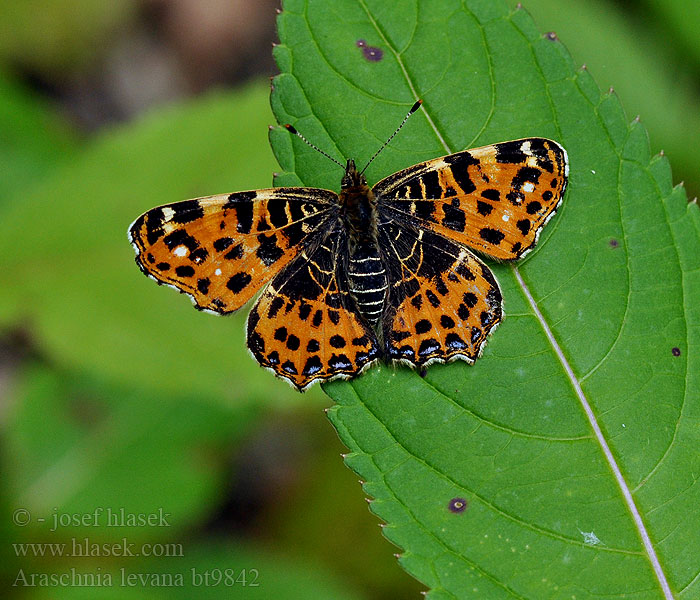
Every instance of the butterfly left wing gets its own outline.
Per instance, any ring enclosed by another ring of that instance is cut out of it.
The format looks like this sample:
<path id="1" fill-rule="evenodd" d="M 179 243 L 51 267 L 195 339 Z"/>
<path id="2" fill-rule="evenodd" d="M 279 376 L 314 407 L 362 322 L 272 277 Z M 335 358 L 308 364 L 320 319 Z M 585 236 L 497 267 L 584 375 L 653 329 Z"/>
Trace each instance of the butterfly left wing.
<path id="1" fill-rule="evenodd" d="M 472 363 L 477 359 L 488 336 L 502 320 L 502 298 L 497 282 L 489 269 L 465 247 L 440 235 L 403 221 L 386 219 L 380 222 L 380 245 L 384 250 L 391 280 L 389 309 L 384 320 L 384 344 L 388 358 L 419 366 L 437 361 L 444 362 L 460 358 Z"/>
<path id="2" fill-rule="evenodd" d="M 533 248 L 544 225 L 554 214 L 564 196 L 568 179 L 568 160 L 566 152 L 557 142 L 543 138 L 527 138 L 473 149 L 421 163 L 391 175 L 375 185 L 373 191 L 384 210 L 393 211 L 396 218 L 412 218 L 423 226 L 495 258 L 505 260 L 519 259 Z"/>
<path id="3" fill-rule="evenodd" d="M 166 205 L 150 210 L 135 221 L 129 229 L 129 237 L 137 253 L 136 262 L 146 275 L 191 296 L 198 309 L 224 314 L 237 310 L 255 295 L 275 274 L 292 261 L 313 234 L 337 208 L 337 195 L 331 191 L 309 188 L 275 188 L 207 197 Z"/>
<path id="4" fill-rule="evenodd" d="M 271 282 L 252 309 L 248 318 L 247 337 L 248 347 L 261 365 L 274 371 L 277 375 L 289 381 L 301 391 L 314 381 L 355 376 L 379 357 L 381 353 L 375 334 L 358 315 L 344 279 L 338 269 L 339 249 L 347 243 L 344 229 L 338 227 L 328 231 L 325 239 L 314 248 L 302 251 L 295 261 Z"/>

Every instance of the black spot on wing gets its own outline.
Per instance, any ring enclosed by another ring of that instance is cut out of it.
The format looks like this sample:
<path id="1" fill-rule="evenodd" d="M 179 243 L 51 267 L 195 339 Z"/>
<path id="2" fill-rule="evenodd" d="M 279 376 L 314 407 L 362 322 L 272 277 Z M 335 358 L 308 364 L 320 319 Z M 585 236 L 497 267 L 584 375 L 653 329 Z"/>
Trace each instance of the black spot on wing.
<path id="1" fill-rule="evenodd" d="M 155 244 L 160 237 L 164 234 L 162 227 L 164 220 L 164 216 L 162 208 L 156 208 L 140 218 L 133 226 L 132 231 L 138 232 L 144 223 L 145 222 L 147 242 L 151 245 Z"/>
<path id="2" fill-rule="evenodd" d="M 542 209 L 542 206 L 540 202 L 536 201 L 532 201 L 527 204 L 526 209 L 527 213 L 531 215 L 535 214 Z M 551 198 L 551 192 L 545 192 L 545 194 L 549 193 Z M 544 193 L 543 196 L 544 197 Z"/>
<path id="3" fill-rule="evenodd" d="M 466 226 L 466 219 L 464 211 L 458 208 L 455 208 L 448 204 L 443 204 L 443 210 L 445 215 L 442 221 L 443 226 L 458 232 L 463 232 Z"/>
<path id="4" fill-rule="evenodd" d="M 207 278 L 200 278 L 197 282 L 197 288 L 200 293 L 207 296 L 209 288 L 210 284 L 210 280 Z"/>
<path id="5" fill-rule="evenodd" d="M 190 200 L 169 205 L 173 212 L 171 219 L 172 222 L 184 224 L 198 219 L 204 216 L 203 208 L 198 200 Z"/>
<path id="6" fill-rule="evenodd" d="M 172 232 L 164 237 L 163 240 L 170 251 L 181 245 L 185 246 L 188 250 L 192 251 L 196 249 L 199 245 L 196 239 L 188 234 L 183 228 Z"/>
<path id="7" fill-rule="evenodd" d="M 333 354 L 328 362 L 329 367 L 334 370 L 346 370 L 352 367 L 352 364 L 347 356 L 344 354 L 337 355 Z"/>
<path id="8" fill-rule="evenodd" d="M 525 236 L 529 233 L 531 225 L 531 224 L 530 220 L 526 219 L 522 219 L 522 220 L 517 221 L 516 225 L 520 232 Z"/>
<path id="9" fill-rule="evenodd" d="M 468 171 L 468 167 L 474 165 L 478 165 L 479 161 L 472 156 L 469 152 L 462 152 L 445 157 L 444 160 L 451 168 L 453 177 L 461 189 L 463 193 L 468 194 L 476 190 L 476 187 L 470 178 Z"/>
<path id="10" fill-rule="evenodd" d="M 237 244 L 228 252 L 223 257 L 228 260 L 238 260 L 243 256 L 244 252 L 243 248 L 243 244 Z"/>
<path id="11" fill-rule="evenodd" d="M 288 336 L 286 343 L 287 348 L 293 351 L 297 351 L 300 346 L 300 340 L 296 335 L 292 334 Z"/>
<path id="12" fill-rule="evenodd" d="M 554 165 L 549 155 L 548 146 L 545 139 L 540 138 L 530 139 L 530 151 L 535 156 L 538 167 L 547 171 L 552 174 L 554 170 Z"/>
<path id="13" fill-rule="evenodd" d="M 488 216 L 492 212 L 494 207 L 489 203 L 477 200 L 477 212 L 483 216 Z"/>
<path id="14" fill-rule="evenodd" d="M 512 187 L 519 190 L 527 182 L 531 182 L 536 185 L 538 183 L 541 172 L 541 170 L 529 166 L 525 166 L 520 168 L 511 183 Z"/>
<path id="15" fill-rule="evenodd" d="M 525 162 L 527 158 L 521 148 L 523 143 L 521 140 L 517 140 L 496 144 L 496 161 L 500 163 L 519 164 Z"/>
<path id="16" fill-rule="evenodd" d="M 302 371 L 302 375 L 308 376 L 313 375 L 321 371 L 323 366 L 321 360 L 318 355 L 316 355 L 309 357 Z"/>
<path id="17" fill-rule="evenodd" d="M 273 233 L 272 235 L 260 234 L 257 237 L 259 245 L 256 251 L 256 255 L 266 266 L 270 266 L 279 260 L 284 255 L 284 251 L 277 245 L 277 235 Z"/>
<path id="18" fill-rule="evenodd" d="M 188 278 L 194 276 L 195 272 L 194 268 L 188 265 L 184 265 L 182 266 L 178 266 L 175 270 L 176 274 L 180 277 L 184 277 Z"/>
<path id="19" fill-rule="evenodd" d="M 270 303 L 268 311 L 268 318 L 273 319 L 284 305 L 284 300 L 279 296 L 275 296 Z"/>
<path id="20" fill-rule="evenodd" d="M 253 191 L 249 192 L 240 192 L 231 194 L 223 209 L 232 209 L 236 215 L 238 232 L 244 234 L 250 233 L 253 223 L 253 205 L 252 200 L 256 198 L 257 193 Z"/>
<path id="21" fill-rule="evenodd" d="M 287 225 L 288 219 L 286 211 L 287 201 L 280 198 L 272 198 L 268 200 L 267 207 L 270 222 L 274 227 L 279 228 Z"/>
<path id="22" fill-rule="evenodd" d="M 490 228 L 482 228 L 479 233 L 480 237 L 485 241 L 491 244 L 495 245 L 499 245 L 504 238 L 505 234 L 498 230 Z"/>
<path id="23" fill-rule="evenodd" d="M 310 314 L 311 310 L 311 306 L 310 304 L 302 303 L 299 308 L 299 317 L 301 321 L 306 321 L 308 318 Z"/>
<path id="24" fill-rule="evenodd" d="M 345 339 L 342 336 L 338 335 L 333 335 L 329 340 L 330 345 L 334 348 L 339 349 L 345 347 L 346 343 Z"/>
<path id="25" fill-rule="evenodd" d="M 420 345 L 418 351 L 418 355 L 423 358 L 424 358 L 433 354 L 440 350 L 441 346 L 437 340 L 430 338 L 432 339 L 423 340 Z"/>
<path id="26" fill-rule="evenodd" d="M 496 189 L 486 189 L 481 192 L 481 196 L 486 199 L 493 201 L 500 201 L 500 191 Z"/>
<path id="27" fill-rule="evenodd" d="M 239 272 L 232 276 L 229 280 L 226 285 L 229 290 L 236 294 L 241 292 L 252 280 L 251 276 L 247 273 L 243 272 Z"/>
<path id="28" fill-rule="evenodd" d="M 446 337 L 445 341 L 448 348 L 453 351 L 458 351 L 466 349 L 468 347 L 466 343 L 455 333 L 449 333 Z"/>
<path id="29" fill-rule="evenodd" d="M 422 319 L 416 323 L 415 328 L 417 334 L 423 334 L 428 332 L 432 328 L 432 324 L 426 319 Z"/>
<path id="30" fill-rule="evenodd" d="M 439 177 L 437 171 L 427 171 L 422 177 L 422 181 L 425 189 L 425 198 L 430 199 L 440 199 L 442 196 L 442 187 L 440 186 Z"/>
<path id="31" fill-rule="evenodd" d="M 213 246 L 216 251 L 221 252 L 227 249 L 234 241 L 234 239 L 229 237 L 223 237 L 214 241 Z"/>

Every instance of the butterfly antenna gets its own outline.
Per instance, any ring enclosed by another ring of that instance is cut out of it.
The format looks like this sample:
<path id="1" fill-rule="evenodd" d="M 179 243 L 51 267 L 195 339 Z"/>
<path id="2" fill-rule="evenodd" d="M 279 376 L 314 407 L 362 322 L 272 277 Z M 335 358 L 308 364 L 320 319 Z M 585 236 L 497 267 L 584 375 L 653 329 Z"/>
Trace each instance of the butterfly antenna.
<path id="1" fill-rule="evenodd" d="M 423 101 L 419 99 L 411 108 L 402 121 L 398 127 L 390 137 L 386 141 L 375 153 L 370 159 L 360 173 L 363 174 L 368 167 L 373 161 L 380 153 L 392 140 L 398 133 L 407 121 L 411 115 L 417 111 L 420 107 Z"/>
<path id="2" fill-rule="evenodd" d="M 284 127 L 293 134 L 297 136 L 310 147 L 326 157 L 337 164 L 343 168 L 346 166 L 344 165 L 309 141 L 290 124 L 285 124 Z"/>

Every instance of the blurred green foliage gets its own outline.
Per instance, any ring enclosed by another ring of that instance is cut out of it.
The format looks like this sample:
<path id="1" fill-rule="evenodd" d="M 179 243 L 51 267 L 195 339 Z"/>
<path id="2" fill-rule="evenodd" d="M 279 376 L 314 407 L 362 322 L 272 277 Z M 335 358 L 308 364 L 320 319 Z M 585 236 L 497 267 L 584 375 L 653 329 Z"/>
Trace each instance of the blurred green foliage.
<path id="1" fill-rule="evenodd" d="M 256 366 L 243 347 L 244 314 L 224 319 L 198 313 L 172 290 L 158 288 L 139 273 L 125 235 L 128 224 L 142 212 L 158 204 L 206 194 L 269 186 L 275 165 L 266 138 L 266 126 L 272 123 L 267 86 L 260 84 L 232 93 L 218 93 L 178 106 L 165 107 L 134 123 L 100 132 L 94 139 L 82 139 L 49 101 L 12 79 L 17 64 L 52 81 L 93 68 L 108 40 L 131 21 L 135 5 L 132 1 L 92 2 L 85 0 L 8 0 L 0 4 L 0 332 L 23 331 L 29 336 L 30 356 L 18 367 L 12 356 L 0 376 L 2 453 L 0 518 L 2 578 L 11 584 L 19 568 L 40 572 L 75 567 L 76 560 L 18 559 L 11 542 L 65 542 L 76 536 L 116 541 L 126 536 L 151 542 L 183 542 L 187 558 L 141 559 L 94 558 L 76 565 L 83 570 L 170 572 L 231 566 L 259 569 L 265 597 L 392 598 L 414 597 L 422 587 L 396 568 L 392 547 L 376 533 L 378 520 L 368 513 L 354 475 L 340 465 L 341 443 L 320 416 L 323 400 L 319 388 L 300 396 Z M 601 87 L 614 86 L 630 116 L 640 114 L 650 133 L 652 150 L 665 149 L 674 166 L 674 180 L 685 179 L 691 197 L 700 192 L 700 145 L 698 8 L 682 0 L 617 3 L 603 0 L 531 0 L 525 3 L 541 30 L 554 30 L 580 63 L 585 63 Z M 295 457 L 296 485 L 273 490 L 251 518 L 251 528 L 241 533 L 210 525 L 239 474 L 230 467 L 271 420 L 281 424 L 276 437 L 306 440 Z M 99 505 L 142 511 L 165 505 L 175 518 L 168 531 L 70 528 L 54 534 L 36 520 L 22 529 L 12 524 L 12 512 L 21 506 L 49 518 L 54 511 L 83 512 Z M 30 589 L 24 598 L 192 597 L 191 590 L 81 588 Z M 241 588 L 198 589 L 197 597 L 235 597 L 251 591 Z M 336 98 L 336 110 L 343 112 L 343 98 Z M 11 355 L 21 350 L 8 340 Z"/>
<path id="2" fill-rule="evenodd" d="M 0 5 L 0 63 L 20 64 L 35 71 L 45 70 L 54 72 L 57 79 L 67 72 L 95 63 L 107 46 L 103 41 L 111 37 L 117 29 L 129 21 L 136 7 L 135 0 L 114 0 L 104 1 L 84 0 L 4 0 Z"/>

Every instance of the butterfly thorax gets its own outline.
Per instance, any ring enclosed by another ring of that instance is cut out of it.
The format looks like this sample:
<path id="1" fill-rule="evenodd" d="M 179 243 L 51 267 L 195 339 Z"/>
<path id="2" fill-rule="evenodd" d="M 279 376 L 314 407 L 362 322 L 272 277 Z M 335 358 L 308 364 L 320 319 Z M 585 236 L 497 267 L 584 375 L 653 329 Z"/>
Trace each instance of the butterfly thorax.
<path id="1" fill-rule="evenodd" d="M 349 288 L 360 312 L 369 323 L 374 326 L 379 322 L 383 309 L 388 285 L 385 268 L 377 244 L 377 230 L 376 199 L 364 176 L 356 171 L 354 160 L 348 160 L 345 175 L 342 179 L 340 197 L 341 211 L 348 233 L 348 254 L 349 258 L 347 272 Z"/>

